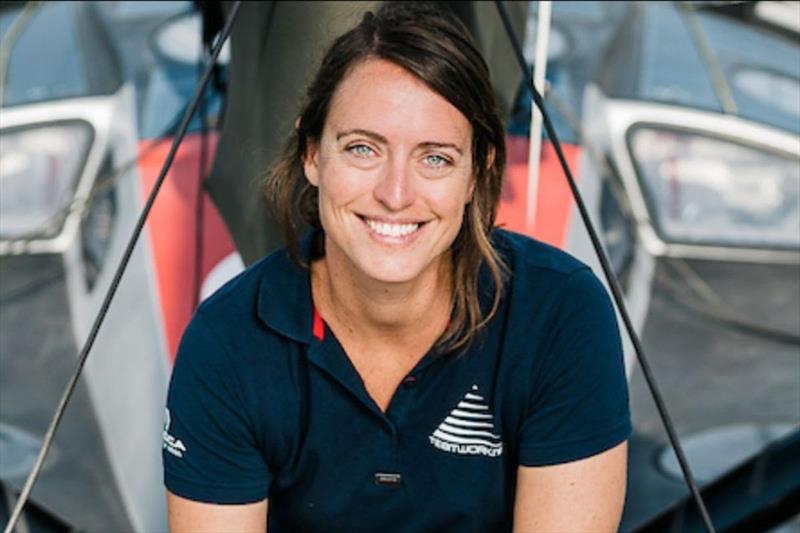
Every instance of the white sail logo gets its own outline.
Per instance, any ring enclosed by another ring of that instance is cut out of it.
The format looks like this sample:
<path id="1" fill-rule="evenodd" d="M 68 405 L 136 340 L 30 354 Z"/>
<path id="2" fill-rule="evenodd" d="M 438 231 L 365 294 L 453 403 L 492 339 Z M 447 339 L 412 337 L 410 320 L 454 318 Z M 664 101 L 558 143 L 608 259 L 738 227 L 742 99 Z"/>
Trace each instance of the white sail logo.
<path id="1" fill-rule="evenodd" d="M 430 443 L 435 447 L 446 452 L 464 455 L 482 455 L 492 457 L 501 456 L 503 449 L 503 444 L 500 436 L 494 433 L 493 415 L 490 411 L 485 399 L 479 394 L 477 385 L 473 385 L 471 389 L 429 437 Z"/>

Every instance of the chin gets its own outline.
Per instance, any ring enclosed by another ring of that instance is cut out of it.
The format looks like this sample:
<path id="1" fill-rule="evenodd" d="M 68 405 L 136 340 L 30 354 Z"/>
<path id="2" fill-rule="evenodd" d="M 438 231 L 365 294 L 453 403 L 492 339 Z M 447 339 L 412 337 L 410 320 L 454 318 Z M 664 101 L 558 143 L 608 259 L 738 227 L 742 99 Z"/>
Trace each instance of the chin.
<path id="1" fill-rule="evenodd" d="M 366 249 L 360 249 L 351 256 L 353 264 L 368 277 L 376 281 L 387 283 L 406 283 L 415 281 L 435 274 L 443 258 L 443 252 L 424 245 L 404 251 L 388 251 L 370 246 Z"/>
<path id="2" fill-rule="evenodd" d="M 405 262 L 395 262 L 381 262 L 378 264 L 373 263 L 362 269 L 367 276 L 377 281 L 387 283 L 404 283 L 412 281 L 418 278 L 424 269 L 419 265 L 412 265 Z"/>
<path id="3" fill-rule="evenodd" d="M 333 235 L 327 234 L 326 247 L 326 253 L 330 256 L 335 255 L 337 264 L 360 274 L 376 282 L 396 284 L 408 283 L 419 279 L 438 265 L 441 258 L 441 253 L 425 243 L 420 242 L 415 246 L 409 246 L 404 249 L 400 249 L 378 245 L 370 240 L 352 240 L 342 239 L 347 245 L 343 246 L 337 245 L 337 240 Z"/>

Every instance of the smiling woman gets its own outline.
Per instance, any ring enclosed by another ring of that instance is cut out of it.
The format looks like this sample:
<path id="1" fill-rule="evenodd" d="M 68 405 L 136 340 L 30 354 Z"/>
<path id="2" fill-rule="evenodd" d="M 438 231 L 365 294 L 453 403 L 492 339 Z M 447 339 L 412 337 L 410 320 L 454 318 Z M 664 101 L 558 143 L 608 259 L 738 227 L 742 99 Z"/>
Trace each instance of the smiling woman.
<path id="1" fill-rule="evenodd" d="M 501 295 L 503 265 L 488 237 L 494 224 L 505 164 L 504 129 L 494 97 L 487 66 L 463 26 L 453 16 L 444 16 L 430 7 L 389 4 L 376 16 L 368 13 L 360 25 L 337 40 L 326 55 L 317 76 L 308 89 L 306 101 L 285 150 L 268 179 L 267 192 L 286 231 L 286 240 L 292 257 L 298 260 L 295 223 L 298 218 L 313 228 L 322 230 L 323 205 L 318 196 L 330 186 L 314 184 L 320 157 L 336 171 L 335 151 L 352 153 L 352 167 L 361 173 L 362 193 L 369 187 L 364 178 L 372 179 L 376 199 L 389 193 L 392 208 L 403 216 L 383 214 L 372 220 L 361 213 L 365 225 L 398 233 L 410 213 L 421 208 L 404 209 L 410 194 L 430 192 L 433 196 L 422 194 L 418 204 L 436 203 L 443 208 L 442 195 L 455 202 L 453 183 L 467 189 L 455 220 L 440 221 L 425 228 L 427 219 L 409 220 L 408 224 L 424 222 L 416 228 L 426 235 L 417 246 L 439 246 L 441 252 L 452 246 L 453 255 L 447 266 L 463 280 L 454 291 L 452 317 L 439 342 L 449 343 L 451 349 L 464 348 L 496 309 Z M 480 308 L 477 284 L 478 273 L 482 263 L 491 275 L 495 288 L 491 310 L 486 315 Z M 326 241 L 320 238 L 312 254 L 312 260 L 322 256 Z M 444 231 L 446 222 L 458 224 L 451 236 Z M 426 17 L 431 24 L 415 25 L 414 16 Z M 404 172 L 410 172 L 408 187 L 402 178 Z M 387 177 L 375 188 L 376 178 Z"/>
<path id="2" fill-rule="evenodd" d="M 373 59 L 359 64 L 343 79 L 333 97 L 328 119 L 319 142 L 311 139 L 305 159 L 305 175 L 318 192 L 320 221 L 326 235 L 325 256 L 319 265 L 384 282 L 423 282 L 426 277 L 437 278 L 444 263 L 450 263 L 448 251 L 460 229 L 465 206 L 471 199 L 473 187 L 470 150 L 471 128 L 464 115 L 402 67 L 385 60 Z"/>
<path id="3" fill-rule="evenodd" d="M 625 492 L 625 441 L 631 431 L 627 392 L 615 315 L 603 288 L 588 268 L 562 252 L 535 241 L 493 228 L 505 161 L 504 136 L 486 65 L 459 21 L 426 5 L 388 4 L 333 43 L 309 89 L 287 147 L 269 175 L 266 189 L 286 229 L 287 247 L 258 262 L 203 303 L 183 337 L 170 387 L 165 442 L 182 442 L 181 454 L 164 453 L 171 528 L 175 530 L 366 531 L 615 530 Z M 295 228 L 301 220 L 312 229 L 299 240 Z"/>

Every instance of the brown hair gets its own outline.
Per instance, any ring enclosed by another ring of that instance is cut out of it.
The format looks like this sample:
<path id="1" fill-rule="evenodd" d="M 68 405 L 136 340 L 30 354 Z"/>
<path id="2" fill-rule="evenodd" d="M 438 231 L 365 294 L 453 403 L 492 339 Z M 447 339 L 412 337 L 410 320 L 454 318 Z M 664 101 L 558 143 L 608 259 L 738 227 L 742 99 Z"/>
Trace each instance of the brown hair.
<path id="1" fill-rule="evenodd" d="M 473 128 L 472 149 L 472 165 L 475 181 L 474 195 L 465 210 L 462 226 L 452 246 L 453 268 L 453 309 L 449 325 L 437 343 L 448 351 L 466 348 L 497 310 L 503 289 L 505 266 L 489 240 L 500 196 L 506 156 L 504 130 L 490 81 L 488 68 L 465 27 L 455 16 L 435 7 L 419 3 L 386 2 L 375 14 L 367 12 L 358 26 L 340 36 L 328 50 L 309 88 L 296 125 L 282 154 L 272 168 L 266 180 L 266 191 L 284 231 L 285 242 L 294 261 L 307 268 L 299 256 L 297 229 L 298 218 L 321 232 L 317 191 L 304 176 L 303 162 L 309 139 L 318 140 L 321 136 L 331 101 L 337 86 L 351 68 L 368 58 L 378 58 L 390 61 L 408 70 L 454 106 L 467 118 Z M 485 265 L 494 282 L 493 303 L 484 315 L 478 292 L 478 277 L 481 265 Z M 323 254 L 319 243 L 317 252 L 312 252 L 312 260 Z"/>

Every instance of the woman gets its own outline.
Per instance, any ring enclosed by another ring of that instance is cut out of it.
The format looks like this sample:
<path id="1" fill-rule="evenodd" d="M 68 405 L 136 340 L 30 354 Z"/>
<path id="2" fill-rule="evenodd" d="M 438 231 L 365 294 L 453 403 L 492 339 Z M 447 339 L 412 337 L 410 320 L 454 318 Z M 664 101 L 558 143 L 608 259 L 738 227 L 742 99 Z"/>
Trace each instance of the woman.
<path id="1" fill-rule="evenodd" d="M 493 229 L 505 160 L 504 133 L 483 59 L 458 21 L 424 6 L 387 5 L 334 42 L 311 85 L 288 146 L 268 178 L 267 189 L 287 229 L 287 247 L 252 266 L 202 305 L 184 334 L 170 386 L 164 452 L 170 527 L 176 531 L 339 531 L 606 531 L 617 528 L 625 491 L 626 446 L 630 422 L 620 343 L 613 311 L 603 288 L 588 268 L 564 253 L 527 238 Z M 298 213 L 314 230 L 299 243 L 293 226 Z"/>

